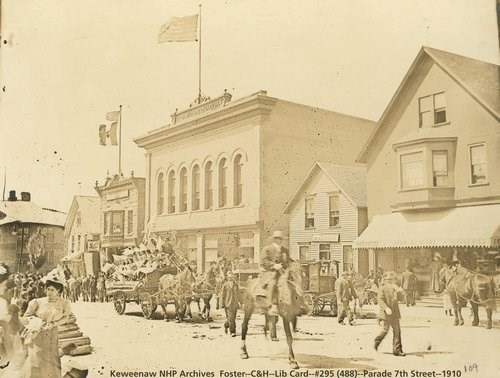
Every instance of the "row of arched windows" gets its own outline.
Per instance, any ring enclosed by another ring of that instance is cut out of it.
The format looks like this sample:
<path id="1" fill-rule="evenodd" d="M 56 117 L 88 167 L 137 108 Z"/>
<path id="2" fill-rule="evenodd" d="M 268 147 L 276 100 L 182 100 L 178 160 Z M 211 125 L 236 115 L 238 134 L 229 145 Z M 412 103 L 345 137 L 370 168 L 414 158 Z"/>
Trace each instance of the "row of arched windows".
<path id="1" fill-rule="evenodd" d="M 193 165 L 190 171 L 184 166 L 177 173 L 174 169 L 170 169 L 166 174 L 162 172 L 158 174 L 157 181 L 157 214 L 184 212 L 188 211 L 188 204 L 191 211 L 201 210 L 202 208 L 206 210 L 212 209 L 215 202 L 220 209 L 229 205 L 229 179 L 228 171 L 231 165 L 232 171 L 232 205 L 237 206 L 243 204 L 243 188 L 242 177 L 243 155 L 239 152 L 234 158 L 232 163 L 226 158 L 222 158 L 215 164 L 211 161 L 206 162 L 204 168 L 197 164 Z M 217 182 L 213 183 L 216 178 Z"/>

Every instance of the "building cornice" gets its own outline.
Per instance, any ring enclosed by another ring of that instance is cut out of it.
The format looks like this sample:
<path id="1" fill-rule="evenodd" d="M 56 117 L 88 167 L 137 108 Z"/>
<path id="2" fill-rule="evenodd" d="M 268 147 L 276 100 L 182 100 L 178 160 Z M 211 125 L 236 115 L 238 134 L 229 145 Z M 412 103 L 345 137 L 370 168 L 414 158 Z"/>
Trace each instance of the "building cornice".
<path id="1" fill-rule="evenodd" d="M 228 104 L 221 109 L 213 112 L 209 112 L 201 114 L 196 118 L 187 120 L 184 122 L 159 128 L 139 137 L 135 138 L 134 141 L 138 146 L 147 150 L 154 148 L 158 146 L 188 137 L 194 133 L 198 134 L 204 132 L 213 131 L 228 124 L 236 121 L 259 116 L 268 116 L 271 111 L 271 107 L 276 103 L 277 99 L 268 96 L 264 90 L 253 95 Z"/>

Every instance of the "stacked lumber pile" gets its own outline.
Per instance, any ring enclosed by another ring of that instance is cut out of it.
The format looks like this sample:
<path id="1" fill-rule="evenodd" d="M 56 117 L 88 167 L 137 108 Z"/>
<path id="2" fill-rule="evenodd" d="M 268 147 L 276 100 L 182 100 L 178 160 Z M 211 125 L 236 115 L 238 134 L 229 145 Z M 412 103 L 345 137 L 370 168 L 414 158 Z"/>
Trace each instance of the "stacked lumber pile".
<path id="1" fill-rule="evenodd" d="M 58 326 L 59 346 L 60 349 L 64 350 L 73 344 L 77 348 L 70 348 L 66 354 L 73 356 L 84 355 L 90 354 L 92 352 L 92 348 L 90 344 L 90 338 L 85 336 L 84 336 L 76 322 L 76 317 L 72 313 L 70 317 L 66 324 Z"/>

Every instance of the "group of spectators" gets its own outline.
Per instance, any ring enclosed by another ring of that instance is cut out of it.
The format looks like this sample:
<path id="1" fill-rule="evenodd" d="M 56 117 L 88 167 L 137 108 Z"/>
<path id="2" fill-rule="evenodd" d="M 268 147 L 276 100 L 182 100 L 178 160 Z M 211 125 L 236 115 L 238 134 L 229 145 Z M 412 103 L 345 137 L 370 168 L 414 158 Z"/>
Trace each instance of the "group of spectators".
<path id="1" fill-rule="evenodd" d="M 63 298 L 64 289 L 66 280 L 62 271 L 55 269 L 44 276 L 35 273 L 19 274 L 11 274 L 7 265 L 0 263 L 0 377 L 17 378 L 23 378 L 62 377 L 61 356 L 69 353 L 77 346 L 73 343 L 60 349 L 58 342 L 59 327 L 69 322 L 72 315 L 69 301 Z M 87 377 L 88 370 L 79 370 L 78 375 L 64 375 L 64 377 Z M 78 373 L 75 368 L 73 372 Z"/>
<path id="2" fill-rule="evenodd" d="M 106 291 L 106 275 L 102 272 L 100 272 L 96 275 L 91 274 L 85 276 L 77 277 L 71 276 L 67 279 L 67 283 L 65 293 L 66 298 L 73 302 L 79 301 L 80 299 L 86 302 L 107 302 Z"/>

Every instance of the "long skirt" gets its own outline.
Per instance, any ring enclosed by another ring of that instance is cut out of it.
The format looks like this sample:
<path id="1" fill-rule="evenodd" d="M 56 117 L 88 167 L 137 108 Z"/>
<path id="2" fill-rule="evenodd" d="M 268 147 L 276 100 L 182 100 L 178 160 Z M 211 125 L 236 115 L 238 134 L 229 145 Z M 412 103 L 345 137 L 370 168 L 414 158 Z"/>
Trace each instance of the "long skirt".
<path id="1" fill-rule="evenodd" d="M 26 376 L 32 378 L 61 378 L 61 363 L 58 345 L 58 330 L 56 326 L 54 328 L 40 332 L 28 347 L 28 356 L 25 368 Z"/>

